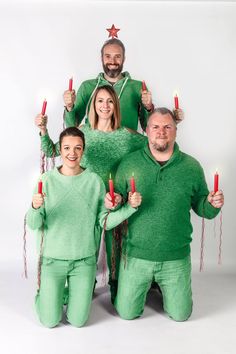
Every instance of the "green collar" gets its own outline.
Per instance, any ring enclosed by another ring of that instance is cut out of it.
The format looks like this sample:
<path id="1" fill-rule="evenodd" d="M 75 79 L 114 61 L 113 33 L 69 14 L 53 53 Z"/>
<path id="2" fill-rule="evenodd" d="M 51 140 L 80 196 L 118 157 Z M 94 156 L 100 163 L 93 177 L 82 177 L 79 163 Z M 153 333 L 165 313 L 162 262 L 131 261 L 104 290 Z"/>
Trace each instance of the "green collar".
<path id="1" fill-rule="evenodd" d="M 162 168 L 162 169 L 171 164 L 175 161 L 180 157 L 180 152 L 178 144 L 175 142 L 174 146 L 174 150 L 172 155 L 165 165 L 159 167 Z M 150 159 L 156 164 L 158 163 L 154 157 L 151 153 L 150 149 L 149 148 L 149 144 L 147 141 L 147 143 L 144 147 L 144 154 L 146 158 Z"/>

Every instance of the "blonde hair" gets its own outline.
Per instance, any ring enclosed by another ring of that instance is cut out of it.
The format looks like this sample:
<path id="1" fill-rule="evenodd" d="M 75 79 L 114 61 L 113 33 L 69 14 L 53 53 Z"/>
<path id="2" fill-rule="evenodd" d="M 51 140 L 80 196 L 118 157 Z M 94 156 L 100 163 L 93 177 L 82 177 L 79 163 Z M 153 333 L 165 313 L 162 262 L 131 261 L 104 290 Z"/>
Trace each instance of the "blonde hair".
<path id="1" fill-rule="evenodd" d="M 119 100 L 117 95 L 115 91 L 112 86 L 106 85 L 98 87 L 94 93 L 91 103 L 88 116 L 90 125 L 92 129 L 96 129 L 97 127 L 99 118 L 95 108 L 95 104 L 97 95 L 101 90 L 103 90 L 107 91 L 110 95 L 112 99 L 114 107 L 114 111 L 112 116 L 111 119 L 111 126 L 112 130 L 116 130 L 116 129 L 120 128 L 121 119 L 120 108 Z"/>

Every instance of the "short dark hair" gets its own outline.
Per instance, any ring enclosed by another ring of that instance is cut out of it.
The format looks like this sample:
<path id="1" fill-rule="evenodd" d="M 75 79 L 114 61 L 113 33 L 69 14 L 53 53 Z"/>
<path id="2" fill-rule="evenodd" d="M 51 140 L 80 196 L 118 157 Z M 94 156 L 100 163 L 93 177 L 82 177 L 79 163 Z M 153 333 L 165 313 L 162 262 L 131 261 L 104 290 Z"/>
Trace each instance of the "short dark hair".
<path id="1" fill-rule="evenodd" d="M 59 137 L 59 145 L 61 150 L 61 146 L 63 138 L 66 136 L 80 137 L 82 139 L 83 145 L 83 150 L 85 147 L 85 139 L 84 134 L 81 130 L 76 127 L 69 127 L 62 131 Z"/>
<path id="2" fill-rule="evenodd" d="M 123 52 L 124 58 L 125 56 L 125 47 L 123 43 L 118 39 L 114 38 L 107 40 L 103 45 L 101 49 L 101 56 L 103 56 L 103 52 L 105 47 L 108 45 L 117 45 L 121 47 Z"/>
<path id="3" fill-rule="evenodd" d="M 176 118 L 172 111 L 165 107 L 160 107 L 155 109 L 154 109 L 152 113 L 148 116 L 147 123 L 148 124 L 149 119 L 156 113 L 160 113 L 162 115 L 169 114 L 172 118 L 176 126 L 177 123 Z"/>

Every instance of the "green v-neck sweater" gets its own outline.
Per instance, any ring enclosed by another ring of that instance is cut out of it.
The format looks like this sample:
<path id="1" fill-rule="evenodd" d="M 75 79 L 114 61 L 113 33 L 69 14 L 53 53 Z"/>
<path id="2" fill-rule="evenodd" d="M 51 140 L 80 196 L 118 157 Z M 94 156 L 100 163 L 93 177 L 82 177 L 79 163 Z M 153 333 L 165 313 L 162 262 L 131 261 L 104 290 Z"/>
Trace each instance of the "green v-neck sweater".
<path id="1" fill-rule="evenodd" d="M 27 223 L 30 228 L 38 231 L 38 248 L 40 243 L 43 224 L 44 226 L 44 232 L 43 255 L 50 258 L 69 260 L 75 260 L 84 258 L 96 254 L 99 243 L 100 236 L 97 232 L 99 226 L 103 227 L 106 217 L 108 213 L 104 206 L 105 188 L 104 184 L 99 176 L 88 169 L 84 170 L 81 174 L 73 176 L 65 176 L 60 173 L 56 167 L 54 169 L 42 175 L 43 187 L 43 191 L 46 195 L 43 206 L 37 209 L 30 208 L 27 214 Z M 107 218 L 106 227 L 108 230 L 118 225 L 137 210 L 126 204 L 125 207 L 110 213 Z"/>
<path id="2" fill-rule="evenodd" d="M 128 234 L 125 240 L 125 245 L 127 254 L 134 257 L 152 261 L 165 261 L 181 259 L 190 254 L 190 248 L 192 229 L 190 218 L 190 211 L 192 208 L 197 215 L 210 219 L 214 217 L 218 214 L 219 210 L 215 208 L 206 200 L 209 193 L 202 168 L 196 159 L 180 151 L 178 145 L 175 144 L 173 155 L 165 165 L 161 166 L 154 158 L 151 153 L 147 144 L 144 148 L 128 155 L 124 158 L 118 168 L 115 181 L 117 192 L 120 192 L 126 199 L 127 193 L 130 189 L 130 178 L 133 172 L 136 183 L 136 190 L 142 194 L 142 203 L 137 212 L 131 216 L 128 222 Z"/>

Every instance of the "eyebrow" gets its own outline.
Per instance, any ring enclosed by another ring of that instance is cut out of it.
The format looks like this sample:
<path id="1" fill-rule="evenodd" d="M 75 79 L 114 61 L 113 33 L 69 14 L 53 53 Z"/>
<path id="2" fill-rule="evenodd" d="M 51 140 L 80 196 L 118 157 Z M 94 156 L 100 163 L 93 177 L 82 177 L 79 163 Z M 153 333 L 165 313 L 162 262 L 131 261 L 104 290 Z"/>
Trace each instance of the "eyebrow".
<path id="1" fill-rule="evenodd" d="M 80 144 L 78 144 L 74 147 L 82 147 L 84 145 Z M 64 144 L 66 145 L 63 145 L 63 147 L 72 147 L 68 144 Z"/>

